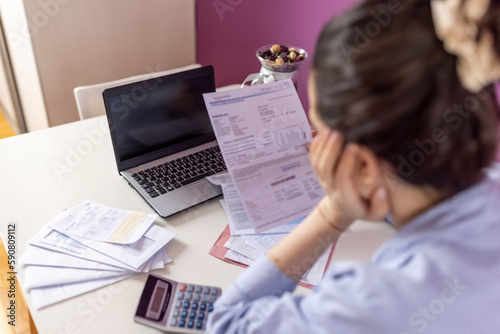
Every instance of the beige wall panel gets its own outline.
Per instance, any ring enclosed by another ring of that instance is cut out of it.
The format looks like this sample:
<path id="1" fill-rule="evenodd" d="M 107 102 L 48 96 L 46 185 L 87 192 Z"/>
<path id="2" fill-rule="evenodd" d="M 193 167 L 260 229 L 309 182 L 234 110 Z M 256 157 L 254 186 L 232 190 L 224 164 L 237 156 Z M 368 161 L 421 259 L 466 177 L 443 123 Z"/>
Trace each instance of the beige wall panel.
<path id="1" fill-rule="evenodd" d="M 194 0 L 40 0 L 25 0 L 26 15 L 32 26 L 32 41 L 50 127 L 56 125 L 78 120 L 77 109 L 73 94 L 74 87 L 108 81 L 148 72 L 168 69 L 195 63 L 195 9 Z"/>

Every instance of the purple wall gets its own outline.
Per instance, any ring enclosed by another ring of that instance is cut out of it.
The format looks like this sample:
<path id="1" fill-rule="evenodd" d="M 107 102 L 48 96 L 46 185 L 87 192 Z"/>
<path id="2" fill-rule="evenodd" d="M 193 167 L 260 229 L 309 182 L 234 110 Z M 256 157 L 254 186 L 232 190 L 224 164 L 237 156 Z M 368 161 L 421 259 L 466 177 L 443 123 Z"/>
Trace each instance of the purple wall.
<path id="1" fill-rule="evenodd" d="M 322 26 L 333 16 L 337 15 L 360 0 L 339 0 L 291 1 L 261 0 L 196 0 L 197 28 L 197 61 L 203 65 L 213 65 L 215 69 L 217 86 L 221 86 L 238 83 L 242 83 L 248 74 L 258 72 L 261 67 L 255 55 L 256 49 L 266 44 L 291 44 L 305 49 L 309 54 L 309 58 L 302 66 L 299 79 L 299 95 L 306 111 L 308 110 L 308 104 L 306 84 L 315 44 Z M 500 99 L 500 85 L 497 85 L 498 95 Z M 500 150 L 496 159 L 500 162 Z"/>
<path id="2" fill-rule="evenodd" d="M 331 17 L 341 12 L 358 1 L 355 0 L 276 1 L 271 0 L 197 0 L 196 10 L 197 16 L 197 58 L 199 63 L 203 65 L 214 65 L 217 86 L 239 83 L 241 84 L 248 74 L 259 72 L 260 64 L 255 55 L 255 51 L 261 46 L 271 44 L 291 44 L 305 49 L 309 54 L 309 58 L 302 66 L 299 78 L 299 96 L 307 112 L 308 105 L 306 84 L 314 47 L 321 28 Z"/>

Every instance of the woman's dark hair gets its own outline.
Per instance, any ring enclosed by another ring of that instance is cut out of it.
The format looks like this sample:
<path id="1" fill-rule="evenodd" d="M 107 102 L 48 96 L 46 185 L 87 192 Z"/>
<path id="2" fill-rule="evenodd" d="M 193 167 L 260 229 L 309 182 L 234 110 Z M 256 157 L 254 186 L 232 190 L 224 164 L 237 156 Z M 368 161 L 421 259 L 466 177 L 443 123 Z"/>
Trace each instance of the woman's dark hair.
<path id="1" fill-rule="evenodd" d="M 321 120 L 331 128 L 342 133 L 346 140 L 362 144 L 371 149 L 376 155 L 392 164 L 401 178 L 415 185 L 431 185 L 439 189 L 457 192 L 477 182 L 482 176 L 482 170 L 494 161 L 498 143 L 498 125 L 500 114 L 493 85 L 487 87 L 477 94 L 472 93 L 463 88 L 457 76 L 457 58 L 444 51 L 443 44 L 436 36 L 432 19 L 430 1 L 416 0 L 404 2 L 392 0 L 367 0 L 327 24 L 320 35 L 314 57 L 313 70 L 317 96 L 316 110 Z M 481 23 L 482 29 L 488 29 L 494 33 L 496 49 L 500 52 L 500 5 L 494 1 Z"/>

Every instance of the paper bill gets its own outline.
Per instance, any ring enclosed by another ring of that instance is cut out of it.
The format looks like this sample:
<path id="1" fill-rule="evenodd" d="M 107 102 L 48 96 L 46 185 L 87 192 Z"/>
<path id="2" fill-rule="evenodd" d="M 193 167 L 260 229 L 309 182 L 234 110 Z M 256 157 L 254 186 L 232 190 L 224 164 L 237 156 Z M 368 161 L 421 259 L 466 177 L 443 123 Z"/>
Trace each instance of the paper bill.
<path id="1" fill-rule="evenodd" d="M 25 280 L 23 284 L 23 288 L 28 289 L 39 288 L 64 284 L 83 282 L 98 279 L 120 276 L 135 273 L 133 272 L 114 271 L 89 269 L 73 268 L 51 267 L 44 266 L 30 265 L 25 268 Z"/>
<path id="2" fill-rule="evenodd" d="M 89 199 L 73 208 L 65 211 L 50 222 L 49 226 L 55 230 L 66 235 L 113 243 L 128 244 L 136 242 L 141 238 L 158 216 L 155 214 L 149 214 L 120 209 L 110 207 Z"/>
<path id="3" fill-rule="evenodd" d="M 204 98 L 213 127 L 230 176 L 235 185 L 249 219 L 256 233 L 260 233 L 307 216 L 324 195 L 311 166 L 305 144 L 312 141 L 311 130 L 306 116 L 291 80 L 284 80 L 264 85 L 256 85 L 244 89 L 204 94 Z"/>
<path id="4" fill-rule="evenodd" d="M 128 271 L 127 269 L 93 261 L 59 252 L 54 251 L 36 246 L 29 245 L 24 252 L 20 259 L 20 263 L 24 266 L 31 265 L 71 268 L 89 269 L 100 270 L 115 270 Z"/>
<path id="5" fill-rule="evenodd" d="M 80 243 L 96 251 L 108 256 L 132 267 L 137 269 L 149 260 L 176 235 L 172 232 L 156 225 L 152 225 L 148 231 L 135 243 L 125 245 L 105 243 L 87 239 L 79 238 L 74 238 Z"/>
<path id="6" fill-rule="evenodd" d="M 31 289 L 31 294 L 34 305 L 37 310 L 42 308 L 59 302 L 79 295 L 99 288 L 108 285 L 121 281 L 134 275 L 135 274 L 125 274 L 125 275 L 114 277 L 95 280 L 71 284 L 64 284 L 46 288 Z"/>

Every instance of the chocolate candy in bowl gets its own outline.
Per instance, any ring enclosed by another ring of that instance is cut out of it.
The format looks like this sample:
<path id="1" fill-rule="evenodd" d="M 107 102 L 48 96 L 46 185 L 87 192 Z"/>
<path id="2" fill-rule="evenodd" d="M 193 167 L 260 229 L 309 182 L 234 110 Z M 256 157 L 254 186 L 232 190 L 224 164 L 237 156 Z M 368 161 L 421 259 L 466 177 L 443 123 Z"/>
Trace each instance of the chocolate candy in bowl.
<path id="1" fill-rule="evenodd" d="M 298 71 L 302 63 L 307 57 L 307 52 L 303 49 L 293 46 L 275 44 L 273 45 L 267 45 L 260 48 L 256 51 L 256 55 L 263 67 L 269 70 L 279 72 L 291 72 Z"/>

